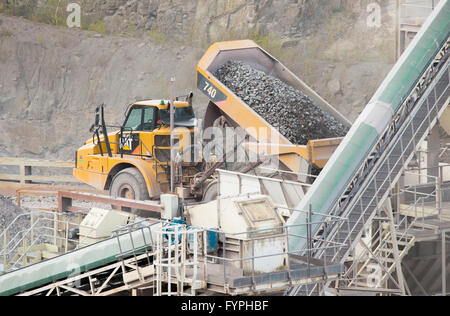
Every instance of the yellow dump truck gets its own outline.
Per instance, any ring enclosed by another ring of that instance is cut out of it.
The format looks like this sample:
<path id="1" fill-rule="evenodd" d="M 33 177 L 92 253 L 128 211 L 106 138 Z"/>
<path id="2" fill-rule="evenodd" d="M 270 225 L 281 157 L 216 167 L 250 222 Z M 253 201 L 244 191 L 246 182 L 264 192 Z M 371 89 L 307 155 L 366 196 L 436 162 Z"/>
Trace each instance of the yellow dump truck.
<path id="1" fill-rule="evenodd" d="M 77 151 L 74 174 L 76 178 L 101 190 L 109 190 L 112 196 L 139 200 L 158 199 L 161 194 L 169 191 L 169 180 L 172 168 L 176 171 L 176 186 L 184 188 L 181 192 L 185 198 L 202 198 L 210 184 L 210 177 L 216 168 L 223 167 L 219 162 L 207 168 L 209 164 L 191 159 L 182 159 L 172 166 L 170 156 L 170 121 L 168 100 L 150 100 L 133 103 L 127 111 L 125 122 L 119 131 L 108 134 L 102 107 L 97 108 L 96 120 L 92 130 L 94 137 Z M 319 96 L 278 61 L 252 41 L 235 41 L 214 44 L 204 55 L 197 67 L 197 86 L 210 100 L 204 122 L 204 128 L 210 127 L 218 118 L 223 117 L 233 125 L 243 127 L 256 143 L 264 144 L 257 149 L 269 155 L 274 152 L 274 147 L 285 170 L 307 173 L 310 163 L 322 168 L 339 143 L 341 139 L 313 140 L 306 146 L 296 146 L 291 143 L 224 85 L 213 76 L 214 71 L 228 60 L 238 59 L 255 65 L 299 90 L 312 99 L 320 107 L 345 125 L 350 126 L 349 122 L 330 105 Z M 183 101 L 175 101 L 175 128 L 177 157 L 193 156 L 195 142 L 195 118 L 192 106 L 192 93 Z M 266 128 L 272 133 L 276 133 L 281 141 L 277 144 L 270 144 L 268 138 L 253 132 L 259 128 Z"/>

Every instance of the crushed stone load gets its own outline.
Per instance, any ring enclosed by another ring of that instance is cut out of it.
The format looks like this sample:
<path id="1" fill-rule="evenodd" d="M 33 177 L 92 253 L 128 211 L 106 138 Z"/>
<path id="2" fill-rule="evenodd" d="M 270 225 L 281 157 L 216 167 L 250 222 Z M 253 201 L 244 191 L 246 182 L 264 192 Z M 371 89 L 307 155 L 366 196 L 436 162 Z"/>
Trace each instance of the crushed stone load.
<path id="1" fill-rule="evenodd" d="M 327 138 L 342 137 L 347 134 L 348 128 L 338 121 L 332 116 L 321 109 L 308 97 L 299 91 L 278 79 L 253 68 L 249 65 L 241 61 L 229 61 L 216 71 L 215 76 L 270 124 L 274 127 L 292 143 L 302 145 L 306 145 L 309 140 L 313 140 Z"/>

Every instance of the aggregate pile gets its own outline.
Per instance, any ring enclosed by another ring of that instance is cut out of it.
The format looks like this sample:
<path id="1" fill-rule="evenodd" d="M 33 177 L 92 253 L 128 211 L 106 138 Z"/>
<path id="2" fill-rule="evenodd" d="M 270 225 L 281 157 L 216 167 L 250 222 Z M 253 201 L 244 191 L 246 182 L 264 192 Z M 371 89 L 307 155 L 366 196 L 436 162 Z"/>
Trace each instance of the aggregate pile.
<path id="1" fill-rule="evenodd" d="M 345 136 L 349 130 L 335 118 L 321 109 L 308 97 L 296 89 L 288 85 L 282 81 L 272 76 L 267 75 L 263 72 L 253 68 L 249 65 L 241 61 L 229 61 L 216 71 L 215 76 L 271 125 L 275 128 L 292 143 L 302 145 L 306 145 L 309 140 L 339 137 Z"/>
<path id="2" fill-rule="evenodd" d="M 22 246 L 21 238 L 25 234 L 29 239 L 30 235 L 29 230 L 31 226 L 30 217 L 30 213 L 31 209 L 19 207 L 14 203 L 12 198 L 6 196 L 0 195 L 0 237 L 3 243 L 4 234 L 4 229 L 9 228 L 6 234 L 6 238 L 8 245 L 8 251 L 7 259 L 8 261 L 12 260 L 17 253 L 18 247 Z M 54 224 L 50 221 L 44 219 L 44 217 L 52 219 L 53 215 L 48 215 L 36 214 L 33 234 L 36 244 L 42 244 L 50 242 L 49 235 L 49 230 L 44 228 Z M 3 268 L 0 264 L 0 270 Z M 2 246 L 0 251 L 3 251 Z M 1 261 L 3 264 L 3 257 Z M 23 202 L 26 199 L 22 199 Z"/>
<path id="3" fill-rule="evenodd" d="M 22 209 L 17 206 L 8 198 L 4 196 L 0 195 L 0 234 L 2 231 L 8 227 L 8 225 L 19 215 L 27 213 Z"/>
<path id="4" fill-rule="evenodd" d="M 26 214 L 26 211 L 19 207 L 14 204 L 10 198 L 0 195 L 0 230 L 1 238 L 3 238 L 3 234 L 4 230 L 15 220 L 18 215 Z M 30 227 L 30 223 L 29 218 L 23 217 L 18 219 L 8 232 L 7 237 L 8 242 L 20 232 Z"/>

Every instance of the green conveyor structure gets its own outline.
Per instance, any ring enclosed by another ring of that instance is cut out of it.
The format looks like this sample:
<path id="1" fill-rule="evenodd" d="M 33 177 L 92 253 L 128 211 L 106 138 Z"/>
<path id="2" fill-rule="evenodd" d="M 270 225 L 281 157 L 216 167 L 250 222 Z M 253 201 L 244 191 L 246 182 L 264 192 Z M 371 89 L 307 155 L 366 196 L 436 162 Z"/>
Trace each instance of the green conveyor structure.
<path id="1" fill-rule="evenodd" d="M 117 237 L 111 238 L 75 251 L 62 255 L 58 257 L 29 266 L 0 276 L 0 296 L 9 296 L 18 294 L 22 292 L 38 288 L 56 281 L 70 277 L 116 262 L 119 257 L 128 255 L 131 257 L 136 249 L 143 249 L 150 246 L 149 241 L 151 241 L 151 233 L 150 229 L 139 229 L 137 231 L 120 235 L 120 245 Z"/>
<path id="2" fill-rule="evenodd" d="M 328 233 L 333 234 L 336 242 L 346 245 L 357 241 L 359 235 L 381 200 L 385 199 L 390 186 L 397 180 L 398 173 L 417 145 L 437 121 L 448 103 L 448 61 L 438 64 L 439 70 L 434 67 L 443 50 L 448 58 L 448 40 L 450 33 L 450 1 L 442 0 L 432 13 L 376 92 L 315 182 L 297 208 L 300 212 L 295 213 L 288 221 L 287 225 L 304 225 L 300 228 L 291 228 L 290 233 L 303 237 L 290 238 L 289 251 L 300 251 L 306 248 L 306 233 L 307 211 L 313 210 L 312 223 L 319 223 L 329 214 L 346 217 L 350 223 L 349 228 L 341 227 L 332 232 L 330 227 Z M 427 85 L 417 97 L 417 86 L 425 76 Z M 344 260 L 345 255 L 341 253 L 329 260 Z M 313 235 L 320 231 L 319 224 L 313 224 Z M 396 126 L 392 123 L 404 117 Z"/>

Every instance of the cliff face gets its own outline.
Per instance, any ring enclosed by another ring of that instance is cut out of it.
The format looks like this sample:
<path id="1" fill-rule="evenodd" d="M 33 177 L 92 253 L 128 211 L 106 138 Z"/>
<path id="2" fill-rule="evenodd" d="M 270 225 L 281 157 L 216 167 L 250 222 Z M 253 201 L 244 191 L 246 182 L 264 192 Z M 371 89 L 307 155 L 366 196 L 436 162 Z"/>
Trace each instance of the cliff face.
<path id="1" fill-rule="evenodd" d="M 195 88 L 195 66 L 207 47 L 214 41 L 247 38 L 252 38 L 281 60 L 301 78 L 350 119 L 355 118 L 379 85 L 393 64 L 395 45 L 392 0 L 379 1 L 381 24 L 373 28 L 366 22 L 372 13 L 368 11 L 368 0 L 172 0 L 116 0 L 100 1 L 84 0 L 78 1 L 81 7 L 83 28 L 98 31 L 92 32 L 76 29 L 69 29 L 62 24 L 67 14 L 64 10 L 67 0 L 38 1 L 17 0 L 21 10 L 5 10 L 8 1 L 0 0 L 0 10 L 8 14 L 24 16 L 32 20 L 58 24 L 54 26 L 0 14 L 0 134 L 0 155 L 23 156 L 46 158 L 72 159 L 75 150 L 90 136 L 88 129 L 92 123 L 95 106 L 101 103 L 107 104 L 107 120 L 109 124 L 121 124 L 126 106 L 137 99 L 168 97 L 168 79 L 176 75 L 176 94 L 183 94 L 192 89 L 196 94 L 195 104 L 198 117 L 202 116 L 207 101 Z"/>
<path id="2" fill-rule="evenodd" d="M 81 31 L 64 29 L 33 23 L 19 19 L 0 16 L 3 28 L 8 29 L 1 38 L 0 47 L 0 126 L 0 150 L 3 155 L 23 155 L 35 157 L 72 159 L 75 150 L 90 136 L 88 130 L 93 121 L 95 106 L 102 103 L 107 104 L 107 120 L 109 124 L 121 124 L 124 118 L 123 114 L 128 104 L 138 99 L 155 98 L 168 98 L 168 84 L 170 76 L 175 75 L 177 79 L 177 92 L 181 95 L 195 88 L 195 65 L 202 52 L 197 49 L 170 49 L 139 40 L 116 37 L 100 37 L 96 34 Z"/>
<path id="3" fill-rule="evenodd" d="M 354 22 L 360 20 L 364 22 L 374 9 L 373 5 L 379 6 L 382 11 L 382 24 L 392 24 L 392 10 L 394 6 L 395 0 L 169 0 L 110 0 L 106 1 L 92 0 L 77 0 L 80 6 L 83 26 L 87 28 L 104 23 L 103 31 L 116 34 L 141 35 L 147 31 L 158 32 L 165 35 L 169 41 L 208 44 L 212 41 L 222 40 L 226 37 L 239 37 L 246 38 L 253 34 L 273 34 L 284 40 L 290 40 L 313 33 L 337 17 L 344 17 L 355 26 Z M 65 10 L 68 4 L 74 2 L 70 0 L 0 0 L 0 10 L 7 11 L 15 15 L 24 16 L 40 21 L 59 24 L 63 24 L 68 14 Z M 365 27 L 361 23 L 358 27 Z"/>
<path id="4" fill-rule="evenodd" d="M 383 11 L 384 23 L 391 23 L 388 12 L 392 7 L 394 1 L 390 0 L 170 0 L 115 0 L 103 1 L 81 0 L 80 4 L 85 18 L 88 22 L 94 20 L 104 20 L 108 30 L 115 33 L 119 32 L 128 33 L 131 29 L 136 31 L 157 30 L 169 35 L 173 41 L 184 41 L 188 40 L 195 43 L 209 43 L 213 41 L 221 40 L 225 37 L 247 37 L 253 33 L 263 34 L 272 33 L 283 39 L 291 39 L 310 34 L 328 22 L 333 15 L 340 14 L 352 19 L 367 18 L 369 4 L 378 3 Z"/>

